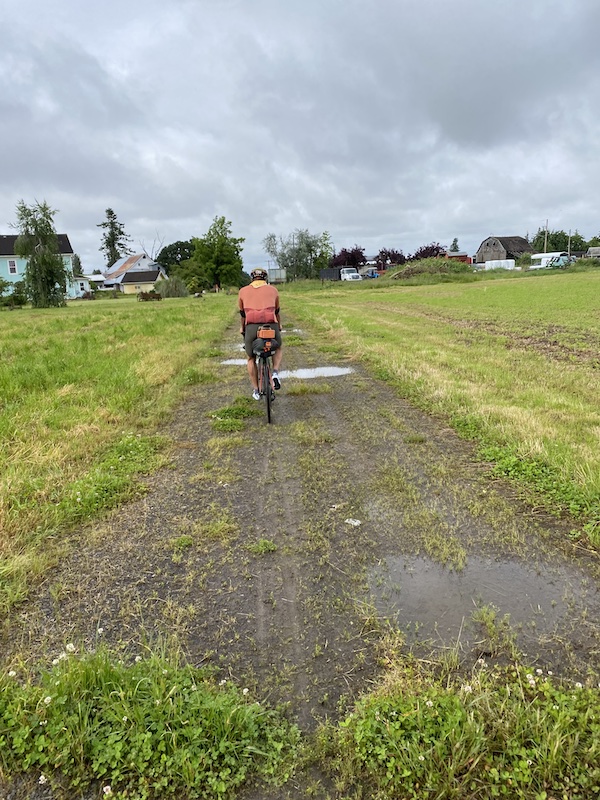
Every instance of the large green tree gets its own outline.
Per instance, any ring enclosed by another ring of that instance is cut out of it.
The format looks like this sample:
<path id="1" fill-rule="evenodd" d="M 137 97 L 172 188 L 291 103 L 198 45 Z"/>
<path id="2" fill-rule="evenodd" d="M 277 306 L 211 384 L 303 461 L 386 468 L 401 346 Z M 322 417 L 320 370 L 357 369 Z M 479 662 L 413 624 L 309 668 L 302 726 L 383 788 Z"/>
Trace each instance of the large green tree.
<path id="1" fill-rule="evenodd" d="M 187 241 L 177 241 L 162 248 L 156 258 L 157 263 L 161 264 L 167 273 L 170 274 L 172 269 L 178 267 L 183 264 L 191 258 L 194 252 L 194 246 L 192 240 Z"/>
<path id="2" fill-rule="evenodd" d="M 133 240 L 125 233 L 124 225 L 118 221 L 116 214 L 113 209 L 109 208 L 105 211 L 106 216 L 106 220 L 96 226 L 101 228 L 105 231 L 102 235 L 102 243 L 99 250 L 104 253 L 107 267 L 111 267 L 114 263 L 124 256 L 133 253 L 127 244 Z"/>
<path id="3" fill-rule="evenodd" d="M 244 238 L 237 238 L 232 235 L 231 229 L 232 223 L 221 216 L 214 219 L 205 236 L 192 239 L 193 249 L 193 256 L 176 270 L 176 274 L 182 276 L 191 291 L 196 287 L 219 287 L 225 286 L 240 287 L 243 282 L 243 264 L 241 255 Z"/>
<path id="4" fill-rule="evenodd" d="M 15 247 L 15 254 L 27 260 L 24 280 L 26 293 L 34 308 L 56 307 L 65 305 L 65 296 L 67 285 L 71 275 L 60 252 L 57 235 L 54 224 L 54 216 L 57 212 L 44 202 L 28 206 L 21 200 L 17 206 L 17 222 L 15 226 L 19 232 Z"/>
<path id="5" fill-rule="evenodd" d="M 539 228 L 531 243 L 534 251 L 538 253 L 549 252 L 569 252 L 569 237 L 570 239 L 570 252 L 587 250 L 588 242 L 581 236 L 577 230 L 569 236 L 569 234 L 563 230 L 550 230 L 548 231 L 544 228 Z"/>
<path id="6" fill-rule="evenodd" d="M 321 269 L 326 268 L 334 252 L 330 234 L 326 231 L 320 234 L 312 234 L 307 230 L 297 229 L 286 237 L 278 237 L 272 233 L 268 234 L 263 241 L 264 249 L 275 262 L 279 269 L 285 269 L 287 281 L 299 278 L 317 278 Z"/>

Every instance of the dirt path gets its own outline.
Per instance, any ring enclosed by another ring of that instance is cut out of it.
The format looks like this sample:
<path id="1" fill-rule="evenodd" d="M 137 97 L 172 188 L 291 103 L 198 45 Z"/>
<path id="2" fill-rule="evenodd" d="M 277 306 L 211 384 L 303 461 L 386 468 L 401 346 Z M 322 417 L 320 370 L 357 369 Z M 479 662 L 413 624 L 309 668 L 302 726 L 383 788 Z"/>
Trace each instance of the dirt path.
<path id="1" fill-rule="evenodd" d="M 339 699 L 365 690 L 378 675 L 378 647 L 386 618 L 405 632 L 407 643 L 420 653 L 454 647 L 468 665 L 480 658 L 509 658 L 513 634 L 519 648 L 548 669 L 571 674 L 598 667 L 599 629 L 598 560 L 568 543 L 568 525 L 527 510 L 502 483 L 491 483 L 469 447 L 439 422 L 411 407 L 353 363 L 320 357 L 309 333 L 288 334 L 284 365 L 288 374 L 276 403 L 273 426 L 266 426 L 264 415 L 245 418 L 240 431 L 219 430 L 234 398 L 249 395 L 244 366 L 222 364 L 220 383 L 194 387 L 165 431 L 173 440 L 172 466 L 149 479 L 147 494 L 78 536 L 77 547 L 12 619 L 4 650 L 18 649 L 35 657 L 53 657 L 69 640 L 92 645 L 101 639 L 134 653 L 160 637 L 176 636 L 193 663 L 214 664 L 223 679 L 232 679 L 272 703 L 284 703 L 305 732 L 313 731 L 319 718 L 337 716 Z M 348 374 L 325 378 L 297 378 L 293 371 L 317 366 L 350 367 Z M 220 361 L 240 358 L 239 339 L 232 328 Z M 290 786 L 282 796 L 295 796 Z"/>

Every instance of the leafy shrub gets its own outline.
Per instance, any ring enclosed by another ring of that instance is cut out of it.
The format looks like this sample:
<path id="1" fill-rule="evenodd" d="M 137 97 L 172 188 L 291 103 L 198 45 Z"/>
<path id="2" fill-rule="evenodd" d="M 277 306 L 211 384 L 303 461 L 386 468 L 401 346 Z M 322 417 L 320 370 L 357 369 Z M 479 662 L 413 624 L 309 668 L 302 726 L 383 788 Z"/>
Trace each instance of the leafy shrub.
<path id="1" fill-rule="evenodd" d="M 115 798 L 151 798 L 156 797 L 225 798 L 252 774 L 281 784 L 289 775 L 299 733 L 274 713 L 247 698 L 248 689 L 241 690 L 224 681 L 217 686 L 206 672 L 154 654 L 129 664 L 114 662 L 106 651 L 86 655 L 62 653 L 52 670 L 42 672 L 38 681 L 11 672 L 0 676 L 0 766 L 7 775 L 41 771 L 40 782 L 63 787 L 72 796 L 93 781 L 102 781 L 105 794 Z"/>
<path id="2" fill-rule="evenodd" d="M 164 298 L 183 297 L 187 297 L 189 293 L 188 289 L 183 279 L 175 275 L 166 280 L 164 279 L 159 280 L 155 285 L 155 290 Z"/>
<path id="3" fill-rule="evenodd" d="M 457 260 L 442 258 L 428 258 L 420 260 L 414 261 L 407 264 L 400 270 L 394 273 L 392 277 L 396 279 L 406 279 L 425 274 L 436 275 L 445 275 L 467 273 L 472 273 L 473 269 L 472 265 Z"/>
<path id="4" fill-rule="evenodd" d="M 600 789 L 600 696 L 598 690 L 573 683 L 555 684 L 548 674 L 518 667 L 475 670 L 469 681 L 446 682 L 420 671 L 416 666 L 399 667 L 382 689 L 360 700 L 354 711 L 334 729 L 329 726 L 321 731 L 321 746 L 344 789 L 360 785 L 365 797 L 390 798 L 469 798 L 476 800 L 498 797 L 544 800 L 557 796 L 581 800 L 597 796 Z"/>

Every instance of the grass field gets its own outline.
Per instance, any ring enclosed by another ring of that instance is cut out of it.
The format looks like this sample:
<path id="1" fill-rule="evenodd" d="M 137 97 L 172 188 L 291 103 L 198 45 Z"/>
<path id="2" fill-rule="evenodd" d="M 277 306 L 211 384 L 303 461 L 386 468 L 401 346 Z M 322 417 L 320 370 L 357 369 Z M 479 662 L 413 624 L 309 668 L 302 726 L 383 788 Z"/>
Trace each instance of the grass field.
<path id="1" fill-rule="evenodd" d="M 493 462 L 497 473 L 514 479 L 540 493 L 549 509 L 566 509 L 584 520 L 589 538 L 597 546 L 600 542 L 600 411 L 597 400 L 600 395 L 600 315 L 598 304 L 600 273 L 590 272 L 570 275 L 561 274 L 469 283 L 448 283 L 424 287 L 395 286 L 391 283 L 331 284 L 284 288 L 282 306 L 321 336 L 323 350 L 361 360 L 416 405 L 449 421 L 462 435 L 478 441 L 482 459 Z"/>
<path id="2" fill-rule="evenodd" d="M 160 303 L 137 303 L 134 298 L 70 304 L 66 309 L 24 310 L 0 314 L 0 606 L 8 606 L 26 595 L 28 583 L 58 557 L 61 532 L 115 504 L 133 492 L 135 475 L 150 471 L 158 464 L 163 443 L 155 436 L 158 423 L 170 412 L 186 385 L 215 380 L 210 352 L 233 317 L 232 297 L 210 295 L 204 300 L 167 300 Z"/>

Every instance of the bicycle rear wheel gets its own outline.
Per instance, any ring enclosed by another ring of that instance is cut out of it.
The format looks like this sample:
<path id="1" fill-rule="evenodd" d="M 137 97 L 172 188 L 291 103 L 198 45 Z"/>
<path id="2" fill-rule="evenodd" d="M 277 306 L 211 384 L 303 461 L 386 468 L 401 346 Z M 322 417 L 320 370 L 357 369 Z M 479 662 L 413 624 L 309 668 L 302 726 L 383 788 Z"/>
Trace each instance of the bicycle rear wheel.
<path id="1" fill-rule="evenodd" d="M 267 414 L 267 422 L 271 424 L 272 418 L 272 402 L 273 398 L 272 396 L 271 373 L 270 364 L 268 359 L 262 359 L 262 388 L 265 395 Z"/>

